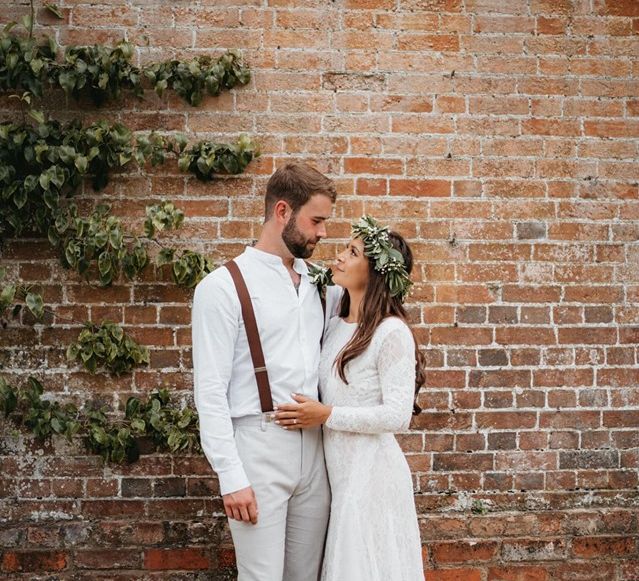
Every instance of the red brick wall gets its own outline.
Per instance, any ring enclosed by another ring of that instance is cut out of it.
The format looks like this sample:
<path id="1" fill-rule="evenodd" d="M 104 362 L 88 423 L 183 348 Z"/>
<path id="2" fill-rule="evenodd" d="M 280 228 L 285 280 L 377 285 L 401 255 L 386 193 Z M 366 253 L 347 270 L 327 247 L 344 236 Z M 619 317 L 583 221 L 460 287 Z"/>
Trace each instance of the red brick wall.
<path id="1" fill-rule="evenodd" d="M 63 115 L 106 116 L 138 129 L 184 130 L 192 137 L 229 140 L 244 131 L 259 139 L 264 155 L 244 176 L 204 185 L 181 175 L 173 165 L 117 178 L 97 199 L 106 199 L 139 229 L 145 204 L 169 197 L 188 213 L 181 241 L 222 261 L 258 234 L 264 183 L 277 165 L 294 158 L 309 161 L 336 179 L 341 194 L 329 235 L 339 239 L 348 235 L 350 220 L 365 211 L 391 223 L 411 240 L 418 262 L 411 312 L 429 360 L 428 383 L 420 396 L 424 411 L 410 433 L 399 436 L 413 469 L 428 581 L 639 580 L 638 538 L 639 382 L 636 345 L 639 340 L 639 164 L 639 2 L 631 0 L 235 0 L 169 3 L 158 0 L 92 3 L 62 0 L 63 23 L 40 12 L 39 23 L 63 45 L 128 39 L 137 44 L 139 61 L 215 52 L 227 47 L 242 48 L 255 74 L 250 86 L 190 109 L 176 97 L 129 99 L 96 113 L 54 94 L 47 104 Z M 214 475 L 202 457 L 151 455 L 130 466 L 102 466 L 100 460 L 58 440 L 43 448 L 28 437 L 14 437 L 4 425 L 1 443 L 0 571 L 14 578 L 52 571 L 56 578 L 229 579 L 233 558 Z M 83 401 L 95 396 L 109 403 L 165 385 L 188 400 L 192 385 L 189 316 L 191 294 L 150 273 L 143 280 L 97 292 L 60 267 L 45 241 L 22 241 L 5 246 L 1 262 L 25 280 L 44 284 L 45 299 L 60 316 L 118 320 L 152 349 L 151 366 L 119 379 L 88 375 L 66 364 L 62 353 L 78 331 L 55 318 L 52 325 L 12 325 L 1 332 L 4 370 L 10 378 L 36 373 L 57 396 Z M 29 6 L 5 0 L 0 3 L 5 19 L 26 13 Z M 333 257 L 337 242 L 322 245 L 321 257 Z M 2 97 L 3 117 L 15 106 Z"/>

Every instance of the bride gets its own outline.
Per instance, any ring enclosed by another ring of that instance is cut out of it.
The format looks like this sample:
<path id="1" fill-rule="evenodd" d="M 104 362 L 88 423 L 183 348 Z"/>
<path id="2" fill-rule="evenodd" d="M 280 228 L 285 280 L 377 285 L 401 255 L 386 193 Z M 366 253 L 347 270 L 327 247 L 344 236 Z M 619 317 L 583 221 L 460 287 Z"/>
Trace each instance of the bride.
<path id="1" fill-rule="evenodd" d="M 387 581 L 424 581 L 421 546 L 409 466 L 393 434 L 409 427 L 416 387 L 424 382 L 423 359 L 407 321 L 403 303 L 411 284 L 409 277 L 413 262 L 410 248 L 401 236 L 381 226 L 370 217 L 365 216 L 353 226 L 352 237 L 332 268 L 334 282 L 344 288 L 339 315 L 330 320 L 324 340 L 320 366 L 320 389 L 322 403 L 297 395 L 293 396 L 297 403 L 277 405 L 276 421 L 286 429 L 302 429 L 324 423 L 324 447 L 328 474 L 332 492 L 331 512 L 321 579 L 325 581 Z"/>

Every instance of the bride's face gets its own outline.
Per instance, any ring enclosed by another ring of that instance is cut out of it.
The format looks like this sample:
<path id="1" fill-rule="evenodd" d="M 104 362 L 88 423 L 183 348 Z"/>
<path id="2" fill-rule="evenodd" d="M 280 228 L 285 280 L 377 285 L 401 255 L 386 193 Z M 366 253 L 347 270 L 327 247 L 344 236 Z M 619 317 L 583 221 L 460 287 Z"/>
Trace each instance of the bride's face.
<path id="1" fill-rule="evenodd" d="M 356 238 L 349 242 L 344 250 L 338 254 L 335 264 L 332 269 L 334 282 L 350 291 L 363 291 L 368 283 L 369 273 L 369 262 L 364 253 L 364 245 L 362 239 Z"/>

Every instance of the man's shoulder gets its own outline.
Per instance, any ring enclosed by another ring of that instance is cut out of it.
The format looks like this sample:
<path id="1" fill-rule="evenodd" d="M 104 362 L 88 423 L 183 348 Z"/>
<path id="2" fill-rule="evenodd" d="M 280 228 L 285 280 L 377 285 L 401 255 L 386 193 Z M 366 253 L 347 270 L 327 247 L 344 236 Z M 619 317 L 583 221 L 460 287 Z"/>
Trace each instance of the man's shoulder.
<path id="1" fill-rule="evenodd" d="M 214 270 L 206 275 L 197 285 L 195 289 L 195 294 L 223 292 L 224 294 L 232 285 L 232 280 L 228 269 L 221 265 Z"/>
<path id="2" fill-rule="evenodd" d="M 262 278 L 264 275 L 262 271 L 256 267 L 255 261 L 252 261 L 246 252 L 239 255 L 220 264 L 215 270 L 208 274 L 200 281 L 196 287 L 196 293 L 206 292 L 207 294 L 214 293 L 231 294 L 235 295 L 235 286 L 229 270 L 224 265 L 231 261 L 236 263 L 242 276 L 250 289 L 250 284 L 256 276 Z"/>

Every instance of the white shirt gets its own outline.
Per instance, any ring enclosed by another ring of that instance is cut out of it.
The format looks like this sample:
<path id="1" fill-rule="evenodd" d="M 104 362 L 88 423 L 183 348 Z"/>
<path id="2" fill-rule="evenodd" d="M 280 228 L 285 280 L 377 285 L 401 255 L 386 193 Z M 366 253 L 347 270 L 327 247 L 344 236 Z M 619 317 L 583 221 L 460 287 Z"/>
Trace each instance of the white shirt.
<path id="1" fill-rule="evenodd" d="M 238 296 L 230 274 L 226 268 L 218 268 L 203 279 L 195 289 L 192 314 L 192 332 L 195 402 L 199 415 L 200 435 L 203 451 L 219 478 L 221 494 L 225 494 L 250 486 L 235 445 L 231 418 L 261 414 L 261 409 L 256 381 Z M 319 295 L 315 286 L 309 281 L 307 264 L 301 259 L 295 259 L 293 269 L 302 276 L 299 289 L 295 289 L 290 275 L 280 257 L 249 247 L 235 260 L 245 280 L 254 309 L 274 404 L 294 402 L 291 393 L 299 393 L 318 400 L 318 371 L 320 355 L 320 341 L 325 323 Z M 329 287 L 327 294 L 327 320 L 335 310 L 341 293 L 337 287 Z"/>

